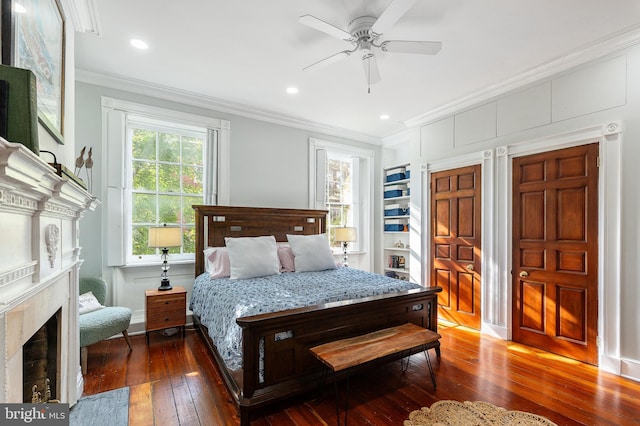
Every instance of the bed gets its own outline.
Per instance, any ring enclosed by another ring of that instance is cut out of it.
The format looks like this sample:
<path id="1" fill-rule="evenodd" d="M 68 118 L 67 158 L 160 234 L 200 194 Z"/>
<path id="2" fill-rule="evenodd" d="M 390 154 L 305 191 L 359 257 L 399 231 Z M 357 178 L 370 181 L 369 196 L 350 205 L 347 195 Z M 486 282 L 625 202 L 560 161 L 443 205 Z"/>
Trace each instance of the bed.
<path id="1" fill-rule="evenodd" d="M 317 387 L 321 379 L 322 366 L 309 352 L 309 348 L 324 343 L 410 322 L 437 332 L 437 295 L 442 290 L 438 287 L 423 288 L 410 283 L 343 267 L 321 272 L 285 272 L 276 276 L 247 280 L 211 279 L 205 269 L 205 256 L 196 256 L 195 267 L 196 280 L 190 301 L 195 325 L 206 342 L 230 392 L 239 410 L 242 425 L 248 425 L 251 411 Z M 250 237 L 273 235 L 278 242 L 287 242 L 287 235 L 311 235 L 326 233 L 326 210 L 258 208 L 194 205 L 196 222 L 196 253 L 203 253 L 206 247 L 225 247 L 225 237 Z M 358 293 L 349 283 L 364 279 L 380 286 Z M 234 319 L 214 319 L 212 313 L 225 310 L 236 312 Z M 306 291 L 314 296 L 298 300 L 302 287 L 298 279 L 309 283 Z M 227 329 L 238 335 L 239 342 L 225 342 Z M 233 288 L 242 290 L 236 294 L 207 294 Z M 258 301 L 259 296 L 264 295 L 279 295 L 270 301 Z M 439 341 L 432 344 L 439 356 Z"/>

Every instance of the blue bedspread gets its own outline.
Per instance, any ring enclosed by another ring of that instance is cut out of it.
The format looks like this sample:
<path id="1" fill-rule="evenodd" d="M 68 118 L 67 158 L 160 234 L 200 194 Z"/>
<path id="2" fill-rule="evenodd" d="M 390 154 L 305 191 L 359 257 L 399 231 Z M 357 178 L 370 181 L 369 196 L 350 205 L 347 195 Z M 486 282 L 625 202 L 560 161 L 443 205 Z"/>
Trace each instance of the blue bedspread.
<path id="1" fill-rule="evenodd" d="M 351 268 L 341 267 L 336 269 L 318 272 L 286 273 L 261 278 L 232 280 L 227 278 L 211 280 L 208 273 L 204 273 L 196 278 L 190 301 L 190 309 L 200 317 L 200 321 L 208 328 L 209 334 L 228 368 L 235 370 L 242 367 L 242 332 L 235 320 L 240 317 L 273 312 L 325 303 L 385 294 L 421 287 L 416 284 Z"/>

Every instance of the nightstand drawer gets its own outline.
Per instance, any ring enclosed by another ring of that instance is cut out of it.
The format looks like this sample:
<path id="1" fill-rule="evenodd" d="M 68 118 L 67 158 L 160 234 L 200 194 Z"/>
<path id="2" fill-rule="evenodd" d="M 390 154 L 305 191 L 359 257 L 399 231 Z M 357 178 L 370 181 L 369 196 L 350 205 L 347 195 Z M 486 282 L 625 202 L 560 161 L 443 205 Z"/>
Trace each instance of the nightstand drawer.
<path id="1" fill-rule="evenodd" d="M 147 330 L 154 330 L 167 328 L 181 326 L 185 325 L 186 319 L 186 311 L 182 309 L 178 310 L 172 311 L 165 311 L 153 313 L 147 316 Z"/>
<path id="2" fill-rule="evenodd" d="M 186 299 L 184 295 L 174 295 L 170 297 L 155 296 L 147 298 L 147 309 L 152 311 L 159 310 L 169 310 L 174 309 L 177 307 L 184 307 L 186 303 Z"/>

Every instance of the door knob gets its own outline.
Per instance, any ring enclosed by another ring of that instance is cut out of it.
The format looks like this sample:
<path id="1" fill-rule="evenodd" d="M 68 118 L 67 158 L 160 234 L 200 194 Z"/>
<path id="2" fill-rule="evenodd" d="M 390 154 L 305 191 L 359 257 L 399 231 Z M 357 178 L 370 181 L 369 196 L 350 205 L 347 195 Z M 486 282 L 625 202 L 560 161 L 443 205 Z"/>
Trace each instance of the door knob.
<path id="1" fill-rule="evenodd" d="M 470 271 L 474 271 L 474 268 L 473 264 L 468 264 L 466 267 L 466 269 Z"/>
<path id="2" fill-rule="evenodd" d="M 519 275 L 520 277 L 525 278 L 529 276 L 528 272 L 524 271 L 521 271 Z"/>

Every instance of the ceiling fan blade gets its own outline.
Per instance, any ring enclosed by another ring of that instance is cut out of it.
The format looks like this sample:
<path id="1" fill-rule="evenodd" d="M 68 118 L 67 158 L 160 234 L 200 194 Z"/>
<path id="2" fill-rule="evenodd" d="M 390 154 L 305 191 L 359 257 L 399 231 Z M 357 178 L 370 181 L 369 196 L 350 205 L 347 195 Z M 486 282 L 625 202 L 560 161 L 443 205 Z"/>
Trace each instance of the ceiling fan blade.
<path id="1" fill-rule="evenodd" d="M 389 40 L 382 43 L 380 47 L 384 52 L 403 53 L 418 54 L 433 55 L 437 53 L 441 50 L 442 42 L 426 41 L 413 41 L 393 40 Z"/>
<path id="2" fill-rule="evenodd" d="M 305 25 L 320 31 L 337 38 L 344 40 L 348 40 L 352 38 L 351 34 L 324 21 L 311 15 L 307 14 L 300 17 L 299 22 Z"/>
<path id="3" fill-rule="evenodd" d="M 372 54 L 367 54 L 362 57 L 362 63 L 366 81 L 369 85 L 372 84 L 378 83 L 381 79 L 377 63 L 376 57 Z"/>
<path id="4" fill-rule="evenodd" d="M 394 24 L 412 7 L 416 0 L 393 0 L 372 26 L 370 30 L 372 32 L 379 35 L 385 33 L 383 32 Z"/>
<path id="5" fill-rule="evenodd" d="M 340 60 L 345 58 L 353 52 L 349 50 L 345 50 L 318 61 L 314 63 L 303 68 L 303 71 L 313 70 L 339 61 Z"/>

